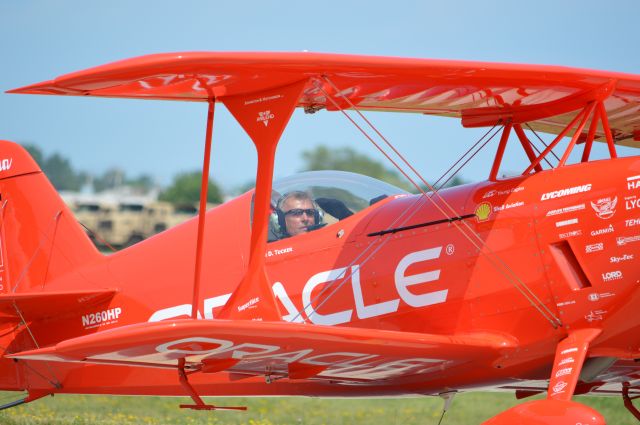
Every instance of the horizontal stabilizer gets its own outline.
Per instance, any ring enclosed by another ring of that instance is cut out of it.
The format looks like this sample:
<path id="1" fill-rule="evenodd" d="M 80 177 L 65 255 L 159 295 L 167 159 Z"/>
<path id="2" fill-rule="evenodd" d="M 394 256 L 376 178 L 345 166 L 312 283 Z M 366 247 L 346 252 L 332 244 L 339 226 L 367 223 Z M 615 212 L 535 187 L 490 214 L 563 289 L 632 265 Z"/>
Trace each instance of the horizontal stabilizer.
<path id="1" fill-rule="evenodd" d="M 117 290 L 109 289 L 105 290 L 91 290 L 48 292 L 36 292 L 5 294 L 0 295 L 0 315 L 5 316 L 20 318 L 20 313 L 28 321 L 50 318 L 68 314 L 76 311 L 85 309 L 108 301 L 116 294 Z"/>
<path id="2" fill-rule="evenodd" d="M 21 359 L 170 368 L 178 367 L 178 359 L 185 358 L 185 369 L 207 372 L 225 371 L 236 374 L 267 375 L 273 379 L 288 378 L 297 379 L 306 378 L 366 382 L 418 375 L 457 366 L 479 358 L 488 359 L 498 357 L 516 346 L 516 341 L 502 335 L 485 333 L 474 335 L 458 335 L 452 336 L 368 329 L 323 326 L 283 322 L 205 320 L 181 320 L 138 324 L 63 341 L 54 346 L 11 354 L 6 357 Z"/>

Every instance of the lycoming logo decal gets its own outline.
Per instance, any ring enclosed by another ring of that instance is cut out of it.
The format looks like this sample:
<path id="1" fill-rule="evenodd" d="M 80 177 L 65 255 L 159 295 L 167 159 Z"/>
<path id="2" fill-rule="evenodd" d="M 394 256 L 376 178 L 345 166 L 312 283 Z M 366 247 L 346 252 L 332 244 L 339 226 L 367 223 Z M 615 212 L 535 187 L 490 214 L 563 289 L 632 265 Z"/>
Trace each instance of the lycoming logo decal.
<path id="1" fill-rule="evenodd" d="M 579 193 L 587 192 L 591 190 L 593 184 L 584 184 L 586 185 L 577 186 L 573 187 L 545 193 L 541 197 L 541 201 L 558 198 Z"/>

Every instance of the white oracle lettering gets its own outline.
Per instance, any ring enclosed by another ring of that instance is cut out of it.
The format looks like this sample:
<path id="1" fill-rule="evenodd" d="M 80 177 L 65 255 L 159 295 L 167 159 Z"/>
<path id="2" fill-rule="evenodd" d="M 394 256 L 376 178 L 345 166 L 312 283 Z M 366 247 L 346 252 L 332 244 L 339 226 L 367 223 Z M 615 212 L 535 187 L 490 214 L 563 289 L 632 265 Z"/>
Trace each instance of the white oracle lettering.
<path id="1" fill-rule="evenodd" d="M 7 171 L 11 168 L 12 164 L 12 158 L 8 158 L 10 159 L 2 159 L 0 162 L 0 171 Z"/>
<path id="2" fill-rule="evenodd" d="M 212 354 L 220 354 L 226 352 L 232 351 L 232 359 L 242 359 L 246 357 L 253 358 L 253 356 L 259 356 L 264 355 L 276 351 L 281 348 L 278 346 L 260 344 L 248 343 L 242 343 L 234 347 L 228 348 L 215 350 Z"/>
<path id="3" fill-rule="evenodd" d="M 592 184 L 587 184 L 583 185 L 554 191 L 545 193 L 541 197 L 541 201 L 558 198 L 579 193 L 590 191 L 592 188 Z"/>
<path id="4" fill-rule="evenodd" d="M 227 302 L 231 296 L 231 293 L 226 294 L 210 298 L 204 300 L 204 315 L 205 319 L 214 319 L 213 311 L 215 308 L 224 306 Z"/>
<path id="5" fill-rule="evenodd" d="M 369 360 L 380 356 L 373 354 L 369 354 L 350 352 L 334 352 L 336 353 L 321 354 L 301 360 L 300 363 L 323 366 L 334 366 L 347 367 L 356 366 L 355 363 L 361 363 L 364 360 Z M 359 366 L 363 366 L 360 364 L 356 365 Z"/>
<path id="6" fill-rule="evenodd" d="M 352 316 L 352 309 L 324 315 L 316 312 L 312 305 L 312 292 L 317 286 L 323 283 L 336 281 L 338 279 L 344 279 L 347 268 L 345 267 L 314 274 L 307 282 L 302 292 L 302 297 L 304 310 L 308 318 L 315 324 L 330 325 L 334 325 L 349 322 Z"/>
<path id="7" fill-rule="evenodd" d="M 258 355 L 252 355 L 250 360 L 259 360 L 264 358 L 268 358 L 270 360 L 283 360 L 286 364 L 295 362 L 311 353 L 314 350 L 310 349 L 304 349 L 302 350 L 284 353 L 272 354 L 267 354 L 262 356 Z"/>
<path id="8" fill-rule="evenodd" d="M 390 313 L 397 311 L 400 300 L 396 299 L 366 306 L 364 302 L 360 280 L 360 267 L 357 265 L 352 267 L 352 286 L 356 308 L 357 318 L 364 319 Z"/>
<path id="9" fill-rule="evenodd" d="M 283 320 L 290 322 L 303 323 L 304 319 L 291 300 L 286 290 L 281 282 L 275 282 L 272 286 L 273 291 L 276 298 L 280 300 L 285 309 L 287 310 L 288 314 L 282 317 Z"/>
<path id="10" fill-rule="evenodd" d="M 191 337 L 173 341 L 171 341 L 157 346 L 155 351 L 162 353 L 172 353 L 193 355 L 204 354 L 212 354 L 233 347 L 233 342 L 226 340 L 209 338 L 205 337 Z"/>
<path id="11" fill-rule="evenodd" d="M 441 290 L 417 295 L 407 290 L 411 286 L 438 280 L 440 275 L 440 269 L 408 276 L 405 275 L 406 270 L 413 264 L 434 259 L 439 258 L 442 250 L 441 246 L 411 253 L 402 258 L 398 264 L 395 273 L 395 282 L 397 290 L 402 300 L 412 307 L 421 307 L 441 303 L 446 301 L 448 290 Z"/>
<path id="12" fill-rule="evenodd" d="M 338 369 L 339 370 L 331 369 L 331 375 L 346 378 L 351 378 L 370 379 L 374 380 L 390 378 L 401 374 L 405 374 L 413 369 L 417 373 L 419 369 L 424 369 L 425 366 L 434 364 L 443 362 L 439 359 L 415 358 L 404 359 L 388 362 L 372 366 L 365 365 L 364 369 L 362 366 Z"/>
<path id="13" fill-rule="evenodd" d="M 570 354 L 568 353 L 577 352 L 578 350 L 578 348 L 572 347 L 574 348 L 569 348 L 562 351 L 561 350 L 561 355 Z"/>

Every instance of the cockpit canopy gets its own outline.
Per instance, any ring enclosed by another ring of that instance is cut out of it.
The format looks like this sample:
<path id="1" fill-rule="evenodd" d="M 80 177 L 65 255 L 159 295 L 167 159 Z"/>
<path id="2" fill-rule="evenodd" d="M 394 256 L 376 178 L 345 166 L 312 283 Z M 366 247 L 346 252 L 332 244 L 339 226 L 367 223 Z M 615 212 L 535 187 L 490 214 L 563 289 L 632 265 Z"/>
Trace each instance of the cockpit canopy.
<path id="1" fill-rule="evenodd" d="M 283 198 L 294 192 L 302 192 L 309 195 L 319 211 L 315 225 L 309 227 L 309 231 L 333 224 L 367 208 L 386 197 L 409 193 L 389 184 L 370 177 L 354 173 L 341 171 L 309 171 L 274 181 L 271 199 L 273 213 L 271 218 L 269 236 L 269 242 L 289 237 L 284 226 L 283 212 L 278 210 Z"/>

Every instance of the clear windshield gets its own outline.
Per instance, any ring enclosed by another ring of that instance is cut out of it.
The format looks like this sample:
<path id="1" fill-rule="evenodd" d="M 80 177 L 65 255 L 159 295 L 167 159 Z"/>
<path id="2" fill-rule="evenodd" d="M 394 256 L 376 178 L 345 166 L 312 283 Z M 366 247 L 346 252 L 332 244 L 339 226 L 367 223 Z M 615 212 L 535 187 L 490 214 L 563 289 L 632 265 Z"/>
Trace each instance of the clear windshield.
<path id="1" fill-rule="evenodd" d="M 403 190 L 387 183 L 363 175 L 340 171 L 313 171 L 302 173 L 274 181 L 273 185 L 272 200 L 273 213 L 270 228 L 269 240 L 271 241 L 293 236 L 299 234 L 298 229 L 304 229 L 300 232 L 308 232 L 335 223 L 361 211 L 387 197 L 407 193 Z M 318 214 L 314 214 L 312 210 L 317 210 Z M 296 225 L 298 230 L 293 230 Z"/>

